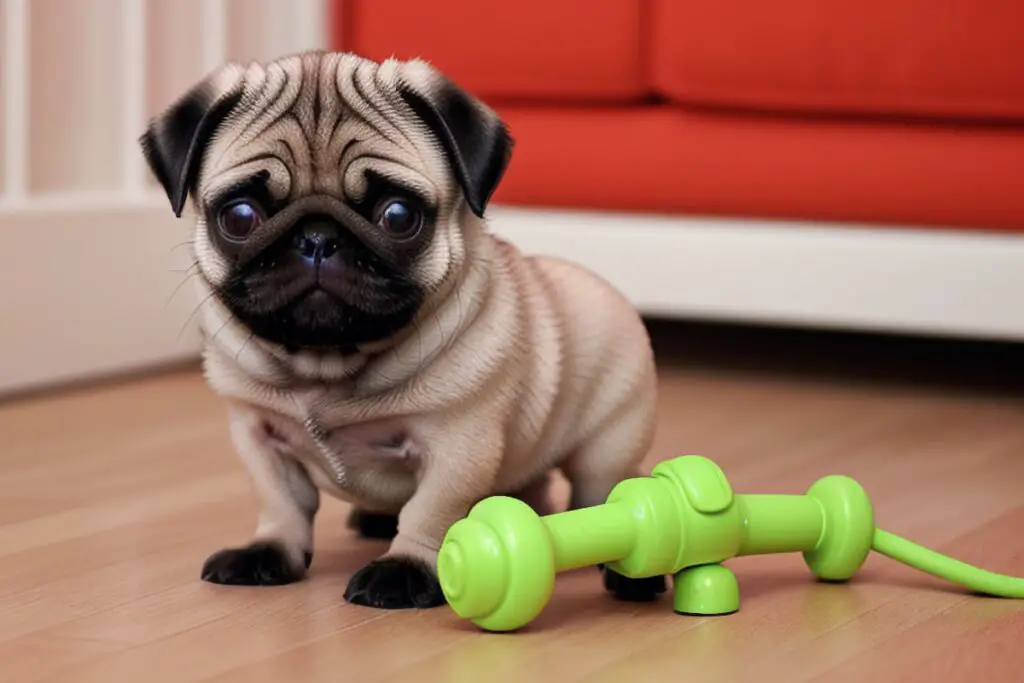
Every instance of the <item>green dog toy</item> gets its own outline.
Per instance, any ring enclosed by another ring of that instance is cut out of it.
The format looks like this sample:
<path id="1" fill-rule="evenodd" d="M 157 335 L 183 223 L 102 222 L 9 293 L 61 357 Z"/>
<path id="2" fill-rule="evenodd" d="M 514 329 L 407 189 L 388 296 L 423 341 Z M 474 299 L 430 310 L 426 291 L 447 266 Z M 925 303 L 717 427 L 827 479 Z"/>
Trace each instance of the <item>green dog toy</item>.
<path id="1" fill-rule="evenodd" d="M 625 479 L 611 492 L 605 504 L 541 517 L 519 499 L 501 496 L 486 498 L 449 529 L 439 553 L 437 574 L 449 605 L 461 617 L 488 631 L 512 631 L 526 625 L 542 611 L 551 597 L 556 573 L 601 564 L 631 579 L 674 574 L 674 610 L 682 614 L 717 615 L 737 612 L 741 603 L 735 575 L 720 563 L 735 557 L 800 551 L 814 576 L 823 581 L 847 581 L 861 568 L 871 550 L 913 567 L 981 593 L 1008 598 L 1024 598 L 1024 579 L 993 573 L 952 559 L 875 527 L 872 504 L 864 489 L 849 477 L 834 475 L 817 480 L 805 495 L 736 495 L 717 463 L 699 456 L 684 456 L 657 464 L 650 476 Z"/>

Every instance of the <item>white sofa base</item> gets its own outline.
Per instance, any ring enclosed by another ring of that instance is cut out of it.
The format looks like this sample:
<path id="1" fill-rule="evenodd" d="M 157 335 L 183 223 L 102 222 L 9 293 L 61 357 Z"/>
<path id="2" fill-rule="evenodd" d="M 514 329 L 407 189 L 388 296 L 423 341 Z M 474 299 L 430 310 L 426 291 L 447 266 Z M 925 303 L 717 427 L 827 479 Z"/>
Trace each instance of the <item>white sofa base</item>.
<path id="1" fill-rule="evenodd" d="M 1018 341 L 1024 340 L 1024 236 L 948 230 L 664 216 L 572 210 L 535 209 L 495 205 L 488 210 L 492 230 L 527 250 L 569 258 L 602 274 L 623 291 L 645 315 L 660 317 Z"/>

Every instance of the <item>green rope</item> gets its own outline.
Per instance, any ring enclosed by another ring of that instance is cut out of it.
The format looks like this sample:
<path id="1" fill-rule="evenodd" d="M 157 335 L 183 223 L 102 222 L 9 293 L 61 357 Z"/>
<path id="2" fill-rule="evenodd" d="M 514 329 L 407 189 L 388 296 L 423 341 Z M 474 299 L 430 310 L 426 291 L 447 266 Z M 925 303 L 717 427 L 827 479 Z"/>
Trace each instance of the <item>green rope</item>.
<path id="1" fill-rule="evenodd" d="M 873 549 L 877 552 L 894 560 L 929 574 L 963 586 L 973 591 L 996 597 L 1024 599 L 1024 579 L 994 572 L 979 568 L 949 557 L 880 529 L 875 529 Z"/>

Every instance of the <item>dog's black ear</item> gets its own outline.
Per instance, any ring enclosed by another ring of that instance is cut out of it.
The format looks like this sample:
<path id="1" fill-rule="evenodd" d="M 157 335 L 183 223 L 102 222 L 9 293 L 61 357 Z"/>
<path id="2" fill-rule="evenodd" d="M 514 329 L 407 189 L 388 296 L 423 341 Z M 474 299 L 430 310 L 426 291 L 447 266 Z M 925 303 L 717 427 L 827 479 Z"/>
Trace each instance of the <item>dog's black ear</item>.
<path id="1" fill-rule="evenodd" d="M 399 81 L 398 90 L 400 96 L 438 139 L 461 187 L 468 205 L 476 215 L 482 217 L 485 209 L 504 174 L 510 161 L 514 142 L 505 124 L 495 112 L 454 83 L 424 63 L 416 62 L 406 65 L 414 68 L 414 72 Z"/>
<path id="2" fill-rule="evenodd" d="M 188 196 L 194 189 L 203 152 L 213 133 L 238 103 L 242 94 L 242 71 L 236 64 L 229 64 L 200 81 L 149 122 L 147 129 L 139 140 L 143 154 L 150 168 L 166 193 L 176 216 L 180 217 Z"/>

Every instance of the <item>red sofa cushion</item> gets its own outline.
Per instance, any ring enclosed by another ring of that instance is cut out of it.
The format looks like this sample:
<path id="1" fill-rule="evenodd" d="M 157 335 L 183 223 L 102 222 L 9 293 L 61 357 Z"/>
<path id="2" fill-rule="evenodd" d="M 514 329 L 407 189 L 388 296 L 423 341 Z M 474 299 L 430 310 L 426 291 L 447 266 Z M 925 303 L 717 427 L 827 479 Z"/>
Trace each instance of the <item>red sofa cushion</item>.
<path id="1" fill-rule="evenodd" d="M 998 230 L 1024 230 L 1024 129 L 858 122 L 701 113 L 668 106 L 580 108 L 498 106 L 518 142 L 510 166 L 494 200 L 511 204 L 768 218 L 843 221 Z"/>
<path id="2" fill-rule="evenodd" d="M 495 2 L 488 0 L 343 0 L 332 5 L 333 47 L 355 52 L 372 59 L 421 57 L 431 62 L 464 88 L 483 98 L 540 99 L 558 101 L 634 100 L 648 93 L 642 41 L 641 0 L 517 0 L 513 2 Z"/>
<path id="3" fill-rule="evenodd" d="M 1020 29 L 1024 24 L 1024 3 L 1019 0 L 829 0 L 774 0 L 768 3 L 744 0 L 650 0 L 652 84 L 674 101 L 789 111 L 945 117 L 1024 119 L 1024 43 Z"/>

